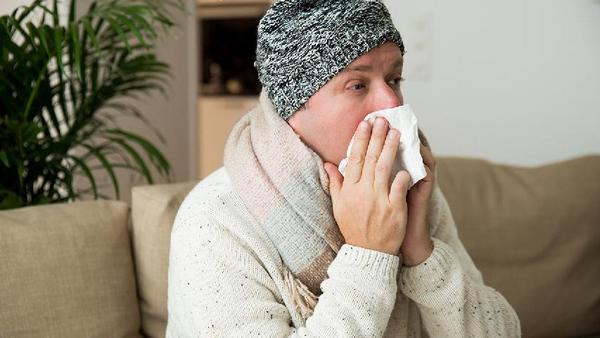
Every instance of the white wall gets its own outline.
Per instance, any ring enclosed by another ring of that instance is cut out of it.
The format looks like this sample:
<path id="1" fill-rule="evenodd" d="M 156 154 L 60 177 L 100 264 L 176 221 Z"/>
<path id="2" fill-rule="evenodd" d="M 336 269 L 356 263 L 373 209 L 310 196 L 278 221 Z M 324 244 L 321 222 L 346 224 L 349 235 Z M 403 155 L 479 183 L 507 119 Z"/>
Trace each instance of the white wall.
<path id="1" fill-rule="evenodd" d="M 34 0 L 0 0 L 0 16 L 10 14 L 19 6 L 23 6 L 30 5 Z M 60 13 L 65 13 L 62 19 L 66 20 L 66 13 L 68 13 L 68 0 L 63 0 L 58 3 Z"/>
<path id="2" fill-rule="evenodd" d="M 141 111 L 147 113 L 153 126 L 160 130 L 166 140 L 167 144 L 163 149 L 173 168 L 174 180 L 178 182 L 196 179 L 197 149 L 196 129 L 197 101 L 197 36 L 196 7 L 195 0 L 184 0 L 187 13 L 178 12 L 174 19 L 177 26 L 172 31 L 168 37 L 164 38 L 158 43 L 156 52 L 158 58 L 169 64 L 172 77 L 167 92 L 168 98 L 163 97 L 160 93 L 154 93 L 152 97 L 142 100 L 137 104 Z M 142 127 L 136 132 L 145 133 L 149 136 L 147 128 Z M 152 139 L 158 142 L 157 138 Z"/>
<path id="3" fill-rule="evenodd" d="M 174 20 L 177 27 L 171 30 L 168 36 L 164 37 L 157 43 L 156 54 L 159 59 L 169 64 L 172 77 L 167 92 L 167 98 L 155 91 L 149 96 L 141 95 L 139 100 L 133 102 L 149 121 L 164 137 L 166 144 L 162 144 L 158 138 L 142 123 L 128 119 L 118 119 L 120 127 L 146 137 L 163 152 L 172 166 L 173 182 L 182 182 L 196 179 L 197 150 L 196 133 L 197 93 L 197 32 L 195 0 L 184 0 L 187 13 L 175 12 Z M 129 179 L 129 173 L 120 172 L 119 177 L 123 194 L 122 200 L 130 202 L 130 193 L 133 186 L 149 184 L 140 177 L 133 181 Z M 91 0 L 78 0 L 79 12 L 87 10 Z M 166 180 L 154 175 L 156 183 L 166 183 Z M 105 190 L 109 196 L 113 196 L 113 190 L 110 188 Z M 108 178 L 105 174 L 104 180 L 110 187 Z"/>
<path id="4" fill-rule="evenodd" d="M 443 1 L 423 0 L 387 0 L 387 5 L 408 49 L 405 58 L 405 83 L 404 90 L 406 102 L 412 104 L 423 129 L 428 136 L 437 155 L 453 155 L 485 158 L 495 162 L 525 165 L 536 165 L 590 153 L 600 154 L 600 0 L 527 0 L 482 1 L 470 0 Z"/>
<path id="5" fill-rule="evenodd" d="M 22 0 L 3 0 L 1 1 L 0 2 L 0 15 L 4 15 L 12 13 L 16 7 L 23 5 L 26 5 L 30 3 L 30 1 Z"/>

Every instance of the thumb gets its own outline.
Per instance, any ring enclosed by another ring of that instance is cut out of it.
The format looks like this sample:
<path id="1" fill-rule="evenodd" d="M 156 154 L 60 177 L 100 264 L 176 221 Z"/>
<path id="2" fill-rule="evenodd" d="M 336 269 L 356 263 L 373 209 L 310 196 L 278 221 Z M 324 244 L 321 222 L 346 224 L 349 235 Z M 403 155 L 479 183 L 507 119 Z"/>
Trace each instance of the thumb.
<path id="1" fill-rule="evenodd" d="M 329 187 L 332 198 L 337 198 L 338 193 L 341 188 L 343 177 L 335 165 L 331 163 L 327 162 L 323 165 L 329 177 Z"/>

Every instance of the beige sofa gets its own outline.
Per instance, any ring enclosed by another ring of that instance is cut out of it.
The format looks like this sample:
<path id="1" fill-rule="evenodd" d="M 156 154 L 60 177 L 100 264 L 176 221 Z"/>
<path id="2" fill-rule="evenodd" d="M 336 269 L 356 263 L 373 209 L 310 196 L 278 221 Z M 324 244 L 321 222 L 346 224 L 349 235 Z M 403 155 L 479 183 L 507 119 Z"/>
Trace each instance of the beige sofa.
<path id="1" fill-rule="evenodd" d="M 170 228 L 178 206 L 194 183 L 134 187 L 132 207 L 118 201 L 101 201 L 32 207 L 0 212 L 0 337 L 163 337 L 166 323 L 167 275 Z M 600 156 L 588 156 L 537 168 L 520 168 L 493 164 L 479 160 L 459 158 L 439 158 L 439 182 L 452 208 L 463 242 L 482 272 L 487 284 L 501 291 L 518 312 L 525 336 L 600 336 Z"/>

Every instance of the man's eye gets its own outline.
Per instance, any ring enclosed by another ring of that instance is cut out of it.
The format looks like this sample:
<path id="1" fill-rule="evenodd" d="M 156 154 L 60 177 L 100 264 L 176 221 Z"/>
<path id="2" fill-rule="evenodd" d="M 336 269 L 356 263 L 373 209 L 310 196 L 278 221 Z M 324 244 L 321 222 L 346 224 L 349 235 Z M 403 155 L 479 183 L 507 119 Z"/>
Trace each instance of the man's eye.
<path id="1" fill-rule="evenodd" d="M 359 90 L 365 88 L 365 85 L 361 83 L 356 83 L 358 84 L 355 84 L 351 86 L 350 87 L 351 90 Z"/>
<path id="2" fill-rule="evenodd" d="M 400 86 L 401 82 L 405 81 L 405 79 L 401 77 L 398 77 L 394 79 L 389 82 L 394 86 Z"/>

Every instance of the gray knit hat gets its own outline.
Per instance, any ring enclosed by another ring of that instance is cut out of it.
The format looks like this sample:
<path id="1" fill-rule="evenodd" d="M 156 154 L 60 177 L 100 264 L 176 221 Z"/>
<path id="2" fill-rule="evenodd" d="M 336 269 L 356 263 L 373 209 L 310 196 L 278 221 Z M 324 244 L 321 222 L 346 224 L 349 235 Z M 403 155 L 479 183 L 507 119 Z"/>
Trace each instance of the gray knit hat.
<path id="1" fill-rule="evenodd" d="M 400 34 L 393 24 L 390 14 L 381 0 L 279 0 L 268 10 L 260 21 L 258 28 L 256 56 L 256 67 L 259 79 L 280 116 L 286 120 L 335 75 L 358 57 L 388 41 L 396 43 L 404 55 L 404 47 Z"/>

